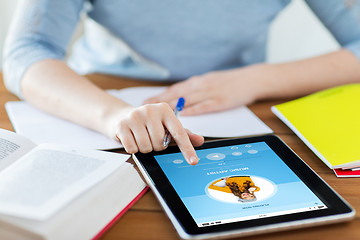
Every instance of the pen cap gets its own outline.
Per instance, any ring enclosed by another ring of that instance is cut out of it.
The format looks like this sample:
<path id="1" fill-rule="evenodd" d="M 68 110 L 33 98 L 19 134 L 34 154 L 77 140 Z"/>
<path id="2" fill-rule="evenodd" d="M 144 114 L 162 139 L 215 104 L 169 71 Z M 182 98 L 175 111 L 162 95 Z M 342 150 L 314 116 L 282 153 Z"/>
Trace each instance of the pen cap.
<path id="1" fill-rule="evenodd" d="M 182 110 L 185 104 L 185 99 L 182 97 L 181 96 L 178 100 L 176 107 L 177 110 L 180 111 Z"/>

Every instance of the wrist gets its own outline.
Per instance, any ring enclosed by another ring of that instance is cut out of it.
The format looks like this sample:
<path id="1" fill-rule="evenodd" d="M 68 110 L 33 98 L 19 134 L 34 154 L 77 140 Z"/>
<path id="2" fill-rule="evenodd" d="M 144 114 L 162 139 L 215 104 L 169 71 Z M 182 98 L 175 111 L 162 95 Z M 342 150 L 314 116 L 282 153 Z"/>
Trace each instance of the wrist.
<path id="1" fill-rule="evenodd" d="M 282 82 L 282 76 L 279 69 L 278 65 L 274 64 L 262 63 L 263 64 L 258 64 L 253 66 L 257 68 L 256 70 L 259 74 L 257 83 L 255 86 L 258 90 L 255 95 L 255 100 L 261 100 L 273 98 L 277 96 L 279 96 L 279 91 L 283 91 L 281 90 Z"/>
<path id="2" fill-rule="evenodd" d="M 135 107 L 132 106 L 127 104 L 116 104 L 114 105 L 109 107 L 104 113 L 101 120 L 102 126 L 102 133 L 112 139 L 117 140 L 116 134 L 119 128 L 119 124 L 121 121 L 123 119 L 131 113 Z"/>

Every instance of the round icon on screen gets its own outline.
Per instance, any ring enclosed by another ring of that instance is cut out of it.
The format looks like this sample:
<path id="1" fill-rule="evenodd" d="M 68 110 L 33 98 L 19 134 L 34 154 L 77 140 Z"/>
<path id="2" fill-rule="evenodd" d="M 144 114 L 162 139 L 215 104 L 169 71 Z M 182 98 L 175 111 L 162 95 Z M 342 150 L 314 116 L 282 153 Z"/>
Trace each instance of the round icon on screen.
<path id="1" fill-rule="evenodd" d="M 208 154 L 206 157 L 207 159 L 216 161 L 217 160 L 221 160 L 225 158 L 225 154 L 219 153 L 210 153 L 212 154 Z"/>
<path id="2" fill-rule="evenodd" d="M 238 156 L 242 155 L 242 152 L 233 152 L 232 155 L 234 156 Z"/>
<path id="3" fill-rule="evenodd" d="M 173 163 L 176 164 L 180 164 L 184 162 L 184 161 L 180 159 L 173 160 Z"/>
<path id="4" fill-rule="evenodd" d="M 276 185 L 267 179 L 261 177 L 255 176 L 245 176 L 239 175 L 237 176 L 231 176 L 218 179 L 209 183 L 206 188 L 206 192 L 208 196 L 219 201 L 231 203 L 248 203 L 261 201 L 270 197 L 275 194 L 276 190 Z"/>
<path id="5" fill-rule="evenodd" d="M 254 154 L 258 153 L 258 150 L 255 150 L 254 149 L 246 151 L 250 154 Z"/>

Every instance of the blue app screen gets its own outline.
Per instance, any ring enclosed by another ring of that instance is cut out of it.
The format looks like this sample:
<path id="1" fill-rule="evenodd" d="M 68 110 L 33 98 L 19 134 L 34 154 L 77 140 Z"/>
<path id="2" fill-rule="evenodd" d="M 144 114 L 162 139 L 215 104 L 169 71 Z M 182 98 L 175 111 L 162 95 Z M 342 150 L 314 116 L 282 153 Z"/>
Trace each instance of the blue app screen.
<path id="1" fill-rule="evenodd" d="M 264 141 L 257 143 L 238 145 L 207 149 L 196 151 L 200 160 L 198 164 L 194 166 L 189 165 L 184 159 L 181 153 L 177 153 L 155 156 L 156 160 L 171 183 L 198 226 L 202 227 L 238 221 L 276 216 L 299 212 L 320 210 L 327 207 L 291 170 Z"/>

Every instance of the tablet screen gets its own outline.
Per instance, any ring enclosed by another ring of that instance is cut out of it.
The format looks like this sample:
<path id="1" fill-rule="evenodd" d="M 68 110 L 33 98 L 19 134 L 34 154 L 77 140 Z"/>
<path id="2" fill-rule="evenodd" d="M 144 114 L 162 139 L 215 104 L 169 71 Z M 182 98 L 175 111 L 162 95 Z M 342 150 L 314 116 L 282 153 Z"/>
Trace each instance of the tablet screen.
<path id="1" fill-rule="evenodd" d="M 308 211 L 316 211 L 327 207 L 300 179 L 265 142 L 256 142 L 249 144 L 243 144 L 221 147 L 197 150 L 200 160 L 197 165 L 192 166 L 187 163 L 180 152 L 154 156 L 159 165 L 188 210 L 198 227 L 204 227 L 254 219 L 264 218 Z"/>

